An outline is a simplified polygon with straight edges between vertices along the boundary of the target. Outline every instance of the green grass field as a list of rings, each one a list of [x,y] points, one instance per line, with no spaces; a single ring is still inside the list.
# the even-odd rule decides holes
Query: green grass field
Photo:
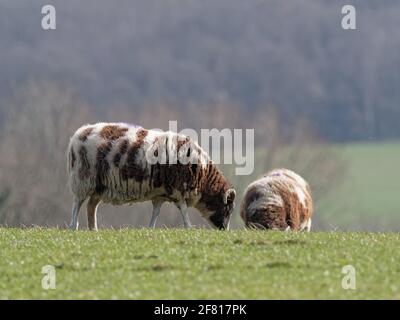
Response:
[[[137,229],[103,230],[96,233],[85,231],[74,232],[54,229],[11,229],[1,228],[0,233],[0,299],[154,299],[265,299],[400,299],[400,235],[393,233],[309,233],[288,233],[239,230],[227,232],[201,229],[186,230],[180,229]],[[356,269],[356,290],[345,290],[341,287],[343,266],[350,264]],[[54,265],[56,272],[56,290],[45,290],[40,286],[44,276],[41,272],[44,265]]]
[[[346,163],[346,173],[341,183],[325,197],[318,199],[318,207],[316,212],[326,224],[330,226],[330,230],[337,228],[341,230],[382,230],[400,231],[400,171],[398,167],[400,160],[400,142],[388,142],[386,143],[355,143],[335,146],[334,149]]]
[[[236,230],[228,232],[200,229],[189,230],[177,229],[137,229],[103,230],[97,233],[83,231],[75,232],[53,229],[22,229],[0,228],[0,299],[90,299],[94,298],[161,299],[274,299],[400,299],[400,233],[314,232],[307,234]],[[317,205],[314,221],[321,221],[327,230],[400,230],[400,170],[396,170],[400,157],[400,143],[353,144],[332,147],[346,163],[346,173],[341,184],[337,186],[328,194],[315,200]],[[57,288],[53,290],[42,290],[42,268],[45,264],[55,266]],[[356,270],[356,290],[344,290],[341,285],[344,276],[341,272],[344,265],[353,265]]]

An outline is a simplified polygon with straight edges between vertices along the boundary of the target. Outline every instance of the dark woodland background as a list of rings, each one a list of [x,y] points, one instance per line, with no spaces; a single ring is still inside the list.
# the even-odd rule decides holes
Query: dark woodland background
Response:
[[[332,228],[324,219],[324,208],[318,205],[319,199],[340,186],[340,181],[346,174],[346,162],[333,150],[332,145],[362,141],[379,142],[400,139],[400,18],[400,1],[350,1],[357,9],[357,31],[346,31],[341,28],[341,7],[349,1],[307,0],[287,1],[269,0],[153,0],[139,1],[74,0],[62,1],[0,0],[0,225],[29,225],[64,226],[70,219],[71,197],[66,186],[65,151],[70,136],[83,123],[101,121],[123,121],[140,124],[148,128],[168,128],[168,120],[178,120],[178,128],[255,128],[257,152],[256,171],[252,176],[239,178],[234,176],[232,166],[221,167],[238,188],[238,208],[244,187],[263,172],[275,166],[287,166],[301,173],[312,185],[320,216],[315,222],[318,229]],[[129,208],[100,207],[100,226],[147,225],[150,218],[150,205],[145,203]],[[57,9],[57,30],[44,32],[41,27],[41,7],[52,3]],[[179,212],[167,204],[162,210],[159,224],[171,226],[181,223]],[[194,212],[191,217],[196,224],[203,225],[201,220]],[[237,216],[234,225],[241,226]]]

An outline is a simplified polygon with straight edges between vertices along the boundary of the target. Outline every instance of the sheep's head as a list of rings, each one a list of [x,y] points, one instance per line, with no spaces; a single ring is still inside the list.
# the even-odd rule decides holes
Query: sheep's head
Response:
[[[203,213],[205,217],[213,227],[220,229],[229,229],[229,224],[232,213],[235,206],[235,202],[234,202],[236,195],[235,189],[231,188],[223,192],[210,195],[211,194],[204,194],[201,199],[199,209]]]
[[[250,228],[263,229],[285,229],[287,226],[285,219],[285,214],[283,206],[272,205],[270,204],[264,207],[262,206],[258,208],[254,208],[252,213],[247,217],[246,222],[246,226]]]

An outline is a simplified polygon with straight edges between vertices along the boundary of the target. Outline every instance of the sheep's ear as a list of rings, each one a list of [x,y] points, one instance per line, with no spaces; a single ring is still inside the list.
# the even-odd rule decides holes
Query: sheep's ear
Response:
[[[230,189],[229,189],[225,192],[224,197],[224,204],[232,204],[234,202],[236,195],[236,193],[234,189],[232,188]]]

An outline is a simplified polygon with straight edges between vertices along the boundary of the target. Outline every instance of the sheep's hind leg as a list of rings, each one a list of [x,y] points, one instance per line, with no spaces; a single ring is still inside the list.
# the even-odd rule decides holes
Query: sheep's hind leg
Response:
[[[191,228],[192,226],[189,219],[188,210],[186,202],[184,202],[182,203],[176,204],[178,208],[179,208],[182,215],[182,216],[184,223],[185,228]]]
[[[153,228],[154,229],[156,225],[157,219],[160,213],[160,210],[163,203],[163,201],[157,200],[153,200],[152,202],[153,206],[153,210],[151,220],[149,226],[149,228]]]
[[[97,231],[97,209],[100,202],[100,200],[98,197],[92,196],[91,196],[87,204],[87,210],[88,226],[89,230]]]
[[[311,231],[312,221],[310,217],[307,222],[305,230],[306,232],[310,232]]]
[[[308,220],[303,222],[300,227],[300,231],[305,232],[310,232],[312,223],[312,221],[310,217]]]
[[[84,201],[85,200],[80,200],[74,199],[74,202],[72,210],[72,217],[71,222],[69,228],[72,230],[77,230],[79,226],[79,223],[78,218],[80,209]]]

